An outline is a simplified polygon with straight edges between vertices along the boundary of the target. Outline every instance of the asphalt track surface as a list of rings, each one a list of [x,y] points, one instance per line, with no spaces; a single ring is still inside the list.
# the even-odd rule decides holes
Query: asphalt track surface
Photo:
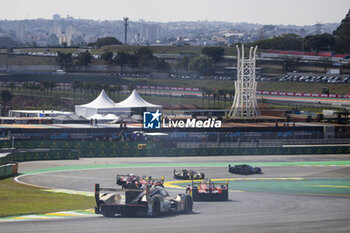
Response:
[[[0,232],[118,232],[270,232],[350,232],[350,195],[318,195],[270,192],[241,192],[229,191],[229,202],[195,202],[193,214],[176,214],[166,215],[156,218],[123,217],[105,218],[101,215],[85,218],[71,218],[55,220],[12,222],[0,223]],[[37,169],[71,165],[85,165],[132,164],[146,164],[210,162],[244,163],[261,162],[326,161],[341,161],[350,160],[350,155],[296,155],[294,156],[233,156],[211,157],[151,158],[106,158],[63,161],[50,161],[28,162],[20,163],[20,172],[24,172]],[[115,187],[115,173],[135,173],[139,175],[151,175],[155,177],[165,176],[166,181],[172,180],[172,167],[136,167],[134,168],[105,168],[84,170],[66,171],[28,175],[21,178],[23,182],[49,187],[88,191],[93,191],[94,183],[99,183],[103,186],[110,187]],[[248,176],[251,178],[286,178],[290,177],[301,178],[317,177],[321,178],[334,177],[350,177],[350,167],[330,166],[315,167],[281,166],[267,166],[262,167],[264,174]],[[216,178],[234,178],[243,176],[227,173],[227,167],[195,167],[199,171],[204,171],[207,177]],[[182,190],[170,189],[170,193],[174,195],[183,192]]]

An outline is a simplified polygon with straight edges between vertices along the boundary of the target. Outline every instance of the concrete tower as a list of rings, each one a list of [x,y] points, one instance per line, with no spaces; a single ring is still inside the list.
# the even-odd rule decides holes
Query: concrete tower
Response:
[[[242,43],[241,51],[237,44],[237,81],[235,81],[235,94],[234,99],[229,115],[231,117],[250,117],[259,116],[260,112],[257,105],[256,92],[257,83],[255,80],[255,75],[256,53],[257,47],[251,47],[249,53],[249,58],[247,59],[244,58],[244,46]]]

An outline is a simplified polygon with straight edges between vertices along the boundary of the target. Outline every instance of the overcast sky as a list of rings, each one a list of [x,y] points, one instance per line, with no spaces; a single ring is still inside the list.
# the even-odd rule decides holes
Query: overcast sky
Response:
[[[122,20],[123,17],[129,17],[131,21],[137,21],[141,19],[148,21],[166,22],[171,21],[189,21],[204,20],[213,21],[244,22],[264,24],[284,24],[307,25],[313,25],[318,22],[327,23],[339,23],[344,18],[350,7],[350,0],[170,0],[74,0],[0,0],[0,19],[6,19],[10,20],[21,19],[31,19],[40,18],[51,19],[53,14],[60,14],[62,18],[68,15],[81,19],[110,20]]]

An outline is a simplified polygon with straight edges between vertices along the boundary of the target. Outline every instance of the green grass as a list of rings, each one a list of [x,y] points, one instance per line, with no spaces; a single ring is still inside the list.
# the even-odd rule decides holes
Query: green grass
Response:
[[[21,215],[28,214],[36,214],[54,212],[68,210],[81,210],[94,207],[94,201],[92,197],[88,197],[84,196],[67,194],[55,193],[48,192],[38,188],[20,184],[14,181],[13,178],[8,178],[0,180],[0,217],[7,216]]]
[[[271,108],[283,110],[291,110],[298,109],[299,111],[303,111],[317,113],[322,113],[322,110],[327,109],[328,109],[327,106],[320,106],[319,108],[313,107],[302,107],[290,105],[285,105],[281,104],[281,105],[272,104],[268,104]]]
[[[14,55],[0,55],[0,64],[13,65],[56,65],[54,57],[48,57],[34,56]]]
[[[313,83],[291,82],[258,82],[257,90],[271,91],[292,92],[314,93],[322,93],[322,91],[324,87],[329,88],[330,93],[333,94],[346,94],[350,93],[350,84],[339,84],[317,83]]]
[[[328,88],[331,94],[346,94],[350,93],[350,84],[339,84],[317,83],[286,82],[272,82],[258,82],[257,90],[270,91],[292,92],[315,93],[322,93],[323,88]],[[123,83],[130,83],[134,82],[135,85],[143,85],[166,86],[189,87],[205,88],[212,89],[234,89],[234,81],[230,80],[198,80],[168,79],[141,79],[121,78],[120,81],[124,79]]]

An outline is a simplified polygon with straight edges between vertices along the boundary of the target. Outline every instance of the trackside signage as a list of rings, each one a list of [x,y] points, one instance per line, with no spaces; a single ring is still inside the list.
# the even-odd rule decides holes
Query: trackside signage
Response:
[[[166,121],[163,117],[163,121],[161,123],[161,114],[158,109],[156,112],[144,112],[143,123],[143,127],[146,128],[200,128],[221,128],[222,123],[221,121],[214,118],[210,118],[206,120],[189,119],[183,120],[173,120],[169,117]]]

